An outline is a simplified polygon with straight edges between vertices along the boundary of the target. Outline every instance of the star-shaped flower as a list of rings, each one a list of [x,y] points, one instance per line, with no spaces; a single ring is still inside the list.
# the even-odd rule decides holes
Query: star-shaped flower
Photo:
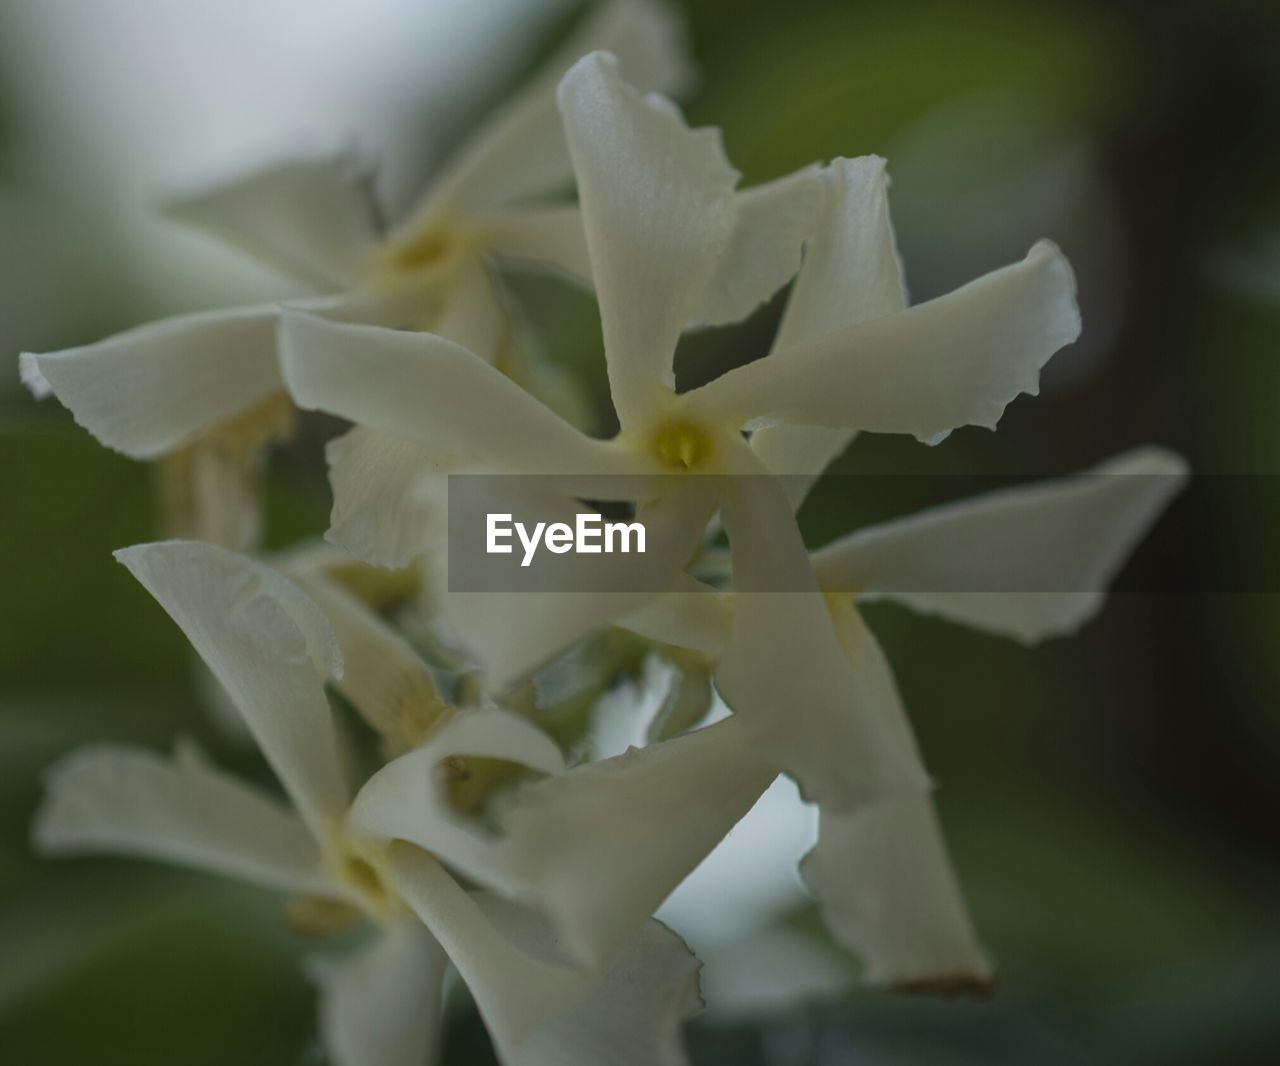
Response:
[[[292,802],[292,810],[261,790],[214,769],[188,747],[171,761],[141,750],[100,745],[72,753],[53,769],[35,827],[36,844],[47,853],[118,852],[180,863],[294,894],[293,922],[320,933],[362,917],[377,931],[368,944],[346,959],[317,959],[310,969],[321,987],[321,1028],[334,1061],[345,1066],[423,1066],[438,1042],[443,969],[452,960],[479,1006],[503,1062],[515,1064],[680,1063],[679,1023],[698,1008],[696,963],[676,937],[650,922],[611,968],[596,975],[566,964],[553,931],[533,912],[507,900],[466,888],[437,857],[463,840],[473,857],[486,847],[448,800],[448,791],[475,761],[503,760],[546,774],[562,770],[561,752],[529,722],[495,708],[440,712],[430,677],[404,645],[338,592],[326,600],[331,618],[278,571],[208,545],[167,542],[125,549],[117,556],[173,617],[231,697]],[[373,720],[394,726],[387,709],[400,705],[408,721],[428,725],[410,764],[391,761],[352,797],[345,752],[324,692],[331,679]],[[397,827],[411,823],[416,843],[405,843]],[[355,675],[344,672],[344,650]]]
[[[659,475],[641,516],[651,523],[643,566],[654,593],[671,587],[699,546],[709,512],[718,500],[732,549],[736,589],[745,592],[792,567],[784,548],[798,533],[786,498],[779,502],[767,460],[742,438],[743,427],[773,425],[829,448],[853,429],[908,433],[931,441],[966,423],[992,426],[1017,394],[1036,391],[1039,369],[1080,328],[1071,270],[1055,248],[1042,242],[1022,261],[936,300],[907,309],[884,196],[884,169],[878,160],[839,160],[825,172],[825,220],[805,262],[775,351],[688,393],[675,393],[671,363],[681,330],[740,275],[742,265],[788,262],[798,236],[788,211],[762,211],[742,225],[743,201],[715,130],[689,130],[672,103],[626,86],[612,58],[598,53],[580,60],[564,78],[559,93],[600,309],[611,390],[621,429],[610,442],[588,438],[458,344],[431,334],[400,333],[290,312],[282,319],[282,354],[287,385],[301,407],[323,409],[404,441],[392,488],[403,489],[416,471],[479,469],[520,474]],[[734,709],[750,718],[809,798],[847,811],[892,789],[928,786],[913,757],[882,724],[851,713],[843,689],[829,689],[819,704],[800,701],[808,726],[754,700],[751,685],[736,686],[725,676]],[[451,595],[452,620],[500,688],[637,606],[635,591]],[[840,656],[820,597],[801,592],[813,579],[799,571],[759,620],[758,640],[795,653],[794,671],[820,677]],[[813,645],[798,642],[795,634],[815,629],[829,635]],[[732,655],[719,668],[732,675]]]
[[[549,369],[530,363],[492,267],[500,258],[581,276],[585,257],[578,210],[571,202],[544,200],[569,188],[573,176],[555,105],[555,84],[573,61],[596,47],[617,50],[630,77],[647,88],[673,90],[689,75],[678,22],[659,0],[609,0],[526,87],[477,130],[438,172],[408,213],[385,222],[362,165],[345,152],[277,162],[171,204],[179,217],[211,230],[325,297],[308,304],[327,313],[399,328],[427,328],[455,339],[546,398],[564,391]],[[172,317],[79,348],[21,357],[22,378],[37,396],[55,395],[99,441],[135,459],[164,459],[164,489],[170,532],[242,549],[257,543],[260,521],[257,487],[266,446],[293,433],[296,413],[282,390],[276,353],[276,304]]]

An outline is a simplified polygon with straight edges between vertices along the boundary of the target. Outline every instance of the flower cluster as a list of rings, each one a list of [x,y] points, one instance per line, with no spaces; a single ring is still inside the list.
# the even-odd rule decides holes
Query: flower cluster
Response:
[[[611,0],[531,83],[467,141],[403,218],[386,223],[361,166],[349,158],[290,159],[181,200],[177,209],[316,288],[310,299],[167,319],[80,349],[21,357],[22,377],[37,394],[53,393],[102,444],[160,463],[173,540],[123,549],[118,558],[183,630],[276,774],[285,799],[222,773],[186,744],[171,757],[108,745],[75,752],[52,768],[34,839],[47,853],[126,852],[247,879],[289,895],[288,921],[317,936],[367,926],[361,948],[311,959],[327,1052],[340,1066],[421,1066],[435,1054],[446,965],[467,984],[503,1061],[514,1065],[684,1062],[680,1025],[700,1008],[697,961],[652,913],[782,774],[820,811],[819,838],[801,871],[834,939],[860,956],[870,983],[923,990],[985,992],[994,978],[947,858],[925,770],[888,663],[857,605],[880,598],[1027,643],[1075,631],[1101,607],[1104,588],[1186,477],[1182,461],[1158,447],[1139,447],[1079,477],[1003,491],[853,533],[810,553],[794,518],[809,488],[858,432],[901,433],[935,445],[963,425],[994,427],[1011,400],[1037,391],[1040,369],[1080,332],[1071,268],[1052,243],[941,298],[910,306],[890,220],[885,162],[842,158],[743,190],[715,129],[690,129],[669,97],[688,77],[679,28],[665,9],[646,0]],[[644,557],[617,561],[633,579],[583,591],[459,591],[448,584],[447,478],[459,474],[527,475],[528,490],[503,508],[567,514],[587,499],[631,505],[649,533]],[[352,424],[327,450],[334,504],[326,544],[257,556],[260,470],[269,446],[312,409]],[[511,268],[545,270],[595,293],[617,433],[604,440],[580,429],[583,395],[524,319],[504,280]],[[674,350],[684,331],[736,323],[791,284],[770,353],[687,392],[675,389]],[[594,761],[579,742],[599,698],[651,656],[672,664],[670,687],[642,748]],[[351,741],[350,712],[379,740],[375,758]]]

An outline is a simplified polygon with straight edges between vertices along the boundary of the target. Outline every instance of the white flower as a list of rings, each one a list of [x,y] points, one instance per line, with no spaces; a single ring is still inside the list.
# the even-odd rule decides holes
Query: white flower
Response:
[[[429,678],[402,681],[425,668],[377,637],[373,616],[360,620],[354,599],[327,603],[341,619],[337,634],[320,608],[279,572],[208,545],[168,542],[125,549],[117,555],[177,622],[234,701],[293,804],[293,811],[271,796],[208,765],[188,748],[171,761],[137,749],[97,746],[73,753],[53,769],[35,827],[37,846],[52,853],[122,852],[196,867],[302,896],[292,909],[296,921],[321,931],[359,913],[377,928],[377,936],[347,959],[321,959],[311,966],[321,990],[321,1026],[331,1055],[342,1066],[423,1066],[437,1042],[442,978],[447,960],[455,965],[479,1006],[503,1062],[544,1066],[612,1061],[643,1065],[683,1062],[678,1023],[698,1008],[696,963],[673,934],[649,922],[609,970],[598,977],[564,964],[554,933],[532,912],[503,899],[464,888],[436,857],[464,835],[472,851],[482,855],[485,845],[444,796],[449,771],[464,772],[470,758],[508,760],[547,774],[561,770],[559,749],[530,723],[497,709],[457,712],[441,721],[430,703],[423,709],[435,725],[412,755],[383,767],[352,799],[346,759],[323,688],[331,678],[376,720],[389,708],[435,692]],[[395,827],[412,823],[415,841],[435,839],[440,849],[404,843]],[[343,672],[343,650],[355,677]]]
[[[608,47],[620,54],[630,77],[648,88],[672,90],[688,78],[679,24],[659,0],[609,0],[529,85],[476,131],[431,183],[412,210],[385,227],[362,167],[345,153],[279,162],[172,204],[179,217],[206,227],[318,292],[344,294],[311,303],[329,313],[396,327],[427,328],[454,338],[545,394],[559,387],[544,368],[520,366],[513,321],[490,270],[496,257],[537,264],[578,278],[586,271],[580,220],[572,203],[532,204],[531,200],[567,189],[573,177],[554,101],[555,83],[572,62],[593,48]],[[168,318],[80,348],[21,356],[21,377],[38,397],[53,393],[101,443],[137,459],[166,458],[166,507],[172,532],[242,549],[257,542],[260,520],[256,488],[266,445],[293,432],[293,410],[282,392],[276,353],[277,306],[266,305]]]
[[[673,390],[672,359],[680,331],[731,292],[760,294],[758,263],[790,266],[799,237],[793,210],[753,210],[749,226],[716,131],[687,129],[672,103],[628,88],[609,56],[584,57],[565,77],[559,92],[599,302],[611,388],[622,431],[609,442],[589,439],[461,346],[436,336],[379,330],[292,312],[282,319],[281,348],[287,385],[300,406],[342,414],[367,430],[399,435],[405,443],[395,470],[398,486],[408,485],[416,446],[419,471],[477,469],[539,474],[769,474],[766,458],[790,455],[797,444],[786,436],[764,458],[742,440],[742,427],[772,424],[828,451],[855,429],[909,433],[932,441],[963,424],[993,425],[1016,394],[1035,391],[1040,367],[1080,330],[1070,267],[1052,245],[1039,243],[1023,262],[988,275],[945,297],[907,309],[887,211],[880,160],[839,160],[824,172],[825,219],[801,272],[773,354],[682,395]],[[757,648],[756,671],[785,663],[788,676],[832,680],[809,700],[787,700],[807,717],[800,722],[753,698],[753,684],[734,685],[734,654],[722,662],[720,682],[735,707],[815,802],[846,810],[897,788],[924,790],[928,781],[884,724],[853,709],[840,653],[806,559],[789,551],[799,538],[788,503],[772,477],[729,478],[722,502],[739,591],[786,586],[796,594],[767,597],[771,610],[743,614]],[[500,687],[538,667],[589,632],[638,607],[636,592],[451,595],[452,620]],[[721,486],[714,477],[665,477],[640,512],[650,528],[641,572],[666,589],[694,554]]]
[[[919,754],[888,663],[854,603],[885,599],[1027,644],[1072,633],[1100,609],[1107,584],[1186,479],[1184,462],[1159,448],[1139,448],[1077,477],[997,492],[854,533],[814,553],[811,564],[823,591],[809,597],[817,609],[792,613],[795,645],[836,646],[838,658],[813,673],[813,657],[779,650],[765,620],[789,594],[702,591],[662,596],[625,624],[662,645],[676,644],[700,656],[716,672],[729,703],[744,706],[742,685],[755,685],[754,701],[778,706],[775,745],[763,744],[743,710],[716,724],[524,787],[501,824],[506,844],[480,854],[451,856],[474,878],[543,908],[572,950],[584,959],[606,960],[740,819],[786,766],[787,730],[813,730],[857,773],[874,773],[864,751],[839,745],[840,728],[814,716],[837,692],[853,716],[875,721],[918,761]],[[993,969],[973,930],[927,793],[906,792],[849,812],[823,805],[818,842],[801,869],[835,937],[864,960],[866,979],[876,984],[949,992],[985,990]],[[805,550],[795,535],[789,550]]]

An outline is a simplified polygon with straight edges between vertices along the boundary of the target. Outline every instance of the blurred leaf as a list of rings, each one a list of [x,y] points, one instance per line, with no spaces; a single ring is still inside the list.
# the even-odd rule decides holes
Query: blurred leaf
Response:
[[[732,4],[721,1],[695,5],[693,18],[699,41],[705,43],[705,87],[692,112],[697,121],[723,124],[730,156],[750,180],[763,180],[817,159],[884,151],[895,134],[948,99],[991,87],[1039,100],[1067,129],[1095,116],[1103,105],[1115,99],[1126,66],[1110,60],[1115,48],[1114,34],[1104,21],[1083,8],[992,2],[958,4],[929,0],[889,3],[830,4],[799,0],[782,11],[771,5]]]
[[[7,1060],[27,1066],[63,1066],[74,1061],[112,1066],[259,1064],[300,1064],[312,1027],[312,997],[297,967],[295,946],[284,928],[278,900],[245,887],[191,876],[139,869],[125,876],[110,863],[73,862],[55,881],[4,911],[3,933],[9,965],[0,992],[0,1042]]]

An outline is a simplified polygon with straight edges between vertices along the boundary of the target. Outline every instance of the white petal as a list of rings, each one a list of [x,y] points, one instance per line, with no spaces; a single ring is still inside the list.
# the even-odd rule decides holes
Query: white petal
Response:
[[[802,243],[814,229],[822,196],[822,185],[817,168],[811,168],[741,192],[735,196],[735,222],[729,245],[692,316],[694,325],[719,325],[739,321],[768,299],[798,271]],[[497,254],[533,269],[551,268],[570,281],[590,290],[594,285],[581,212],[576,204],[515,209],[482,223],[488,246]]]
[[[773,348],[784,359],[788,350],[855,325],[901,311],[908,302],[888,206],[888,181],[883,160],[870,156],[857,159],[838,159],[822,170],[825,192],[822,220],[807,245],[804,262],[793,286]],[[752,436],[751,445],[772,471],[785,475],[788,494],[797,508],[818,476],[847,446],[855,433],[847,429],[782,424],[763,428]]]
[[[441,1012],[446,955],[440,945],[415,917],[387,926],[372,943],[345,959],[314,958],[307,969],[320,988],[320,1030],[333,1066],[426,1066],[432,1062],[441,1037]]]
[[[192,748],[179,748],[173,761],[140,749],[98,744],[75,751],[55,764],[45,776],[46,795],[32,825],[35,846],[46,854],[126,854],[198,868],[290,892],[330,892],[319,849],[301,819],[268,794],[205,763]]]
[[[690,79],[681,23],[671,6],[655,0],[612,0],[599,6],[577,34],[573,35],[515,97],[478,129],[428,191],[426,197],[410,216],[410,227],[426,214],[451,209],[481,209],[539,196],[570,185],[573,174],[555,101],[555,88],[566,71],[582,56],[601,49],[618,55],[627,80],[645,90],[674,92]]]
[[[564,964],[537,958],[515,946],[507,935],[495,926],[474,898],[432,856],[410,844],[397,844],[390,851],[389,870],[395,890],[441,944],[473,996],[504,1062],[516,1063],[509,1053],[550,1021],[567,1014],[583,1002],[591,990],[588,982]]]
[[[599,591],[513,590],[507,591],[449,591],[444,595],[444,608],[463,646],[469,649],[493,691],[500,692],[597,631],[634,614],[661,593],[673,588],[700,544],[710,510],[709,488],[693,479],[663,499],[639,506],[636,517],[646,529],[646,553],[600,556],[592,571],[599,579]],[[530,522],[517,501],[503,506],[528,526]],[[556,572],[548,564],[534,574],[554,581]],[[557,519],[573,522],[556,509]]]
[[[699,963],[680,938],[657,921],[648,919],[604,976],[592,982],[590,995],[575,1009],[543,1026],[509,1052],[512,1066],[684,1066],[688,1063],[681,1032],[682,1023],[700,1012]],[[499,898],[483,893],[475,897],[487,917],[525,951],[553,956],[556,946],[555,937],[534,914]]]
[[[34,353],[22,352],[19,358],[19,375],[21,383],[25,386],[36,400],[43,400],[54,393],[51,385],[40,371],[38,361],[40,357]]]
[[[868,982],[923,991],[989,993],[993,974],[991,963],[978,942],[946,850],[929,795],[898,797],[853,813],[821,812],[818,843],[800,864],[803,875],[836,939],[862,957]],[[878,644],[850,604],[845,604],[837,615],[843,649],[867,699],[868,710],[914,750],[914,739],[890,668]]]
[[[794,509],[798,511],[812,487],[832,461],[842,454],[856,435],[856,431],[832,427],[791,424],[779,424],[764,427],[751,435],[750,445],[768,469],[779,475],[784,489]]]
[[[800,270],[802,245],[815,231],[823,201],[823,181],[818,167],[811,167],[738,193],[734,201],[734,224],[729,244],[690,319],[697,325],[716,326],[740,321],[775,294]]]
[[[326,539],[346,549],[353,557],[375,566],[400,569],[422,553],[435,536],[443,535],[443,502],[421,488],[445,476],[442,462],[423,446],[394,434],[357,427],[326,445],[333,502]]]
[[[689,130],[674,105],[660,97],[643,97],[621,79],[613,57],[598,53],[581,59],[562,80],[558,95],[575,172],[600,312],[614,404],[623,426],[643,417],[653,402],[674,385],[672,361],[677,342],[729,243],[734,219],[733,191],[738,176],[725,158],[717,129]]]
[[[173,317],[136,328],[91,345],[45,354],[25,353],[22,358],[24,382],[35,383],[37,395],[51,391],[72,413],[76,421],[104,444],[134,458],[152,458],[185,442],[204,429],[240,414],[282,388],[276,357],[276,307],[254,307]]]
[[[558,204],[547,206],[535,206],[512,209],[480,223],[487,247],[498,256],[535,269],[551,268],[573,283],[589,289],[593,287],[590,261],[580,209],[576,204]]]
[[[777,775],[779,769],[761,753],[741,721],[732,718],[661,743],[577,768],[520,789],[500,820],[507,883],[492,886],[535,906],[547,915],[572,957],[598,965],[612,958],[661,903],[746,814]]]
[[[203,227],[293,277],[323,289],[347,287],[354,282],[378,244],[379,228],[369,178],[359,161],[344,153],[329,154],[276,162],[205,189],[167,198],[167,207],[176,217]]]
[[[991,493],[969,501],[944,506],[845,537],[816,552],[813,564],[826,590],[855,592],[864,597],[895,599],[921,611],[1027,642],[1072,632],[1101,609],[1106,586],[1185,481],[1188,469],[1181,458],[1156,447],[1134,449],[1080,476]]]
[[[995,970],[977,939],[951,866],[931,799],[922,796],[899,799],[847,815],[821,813],[818,843],[802,863],[801,870],[835,939],[862,958],[867,983],[924,992],[989,995]]]
[[[943,297],[833,333],[731,371],[688,395],[690,414],[738,423],[782,421],[881,432],[907,433],[932,442],[954,429],[969,424],[994,428],[1007,404],[1021,393],[1037,394],[1040,369],[1057,350],[1075,340],[1081,328],[1070,267],[1055,246],[1042,240],[1023,261],[987,275]]]
[[[558,773],[563,767],[563,757],[553,741],[528,720],[497,709],[464,712],[438,729],[424,745],[390,762],[371,777],[360,790],[351,808],[350,825],[360,835],[371,838],[404,840],[424,848],[468,875],[491,871],[498,857],[490,837],[450,807],[444,792],[445,779],[441,767],[442,760],[455,757],[496,759],[516,763],[543,773]]]
[[[323,687],[326,677],[342,677],[342,663],[335,635],[320,610],[284,576],[260,563],[206,544],[175,541],[129,547],[114,553],[171,616],[236,705],[262,751],[316,836],[322,840],[333,820],[344,815],[349,798],[330,709]]]
[[[907,296],[889,212],[887,175],[884,160],[872,155],[855,159],[837,159],[821,171],[825,193],[821,221],[807,247],[804,262],[793,287],[772,349],[780,354],[852,326],[901,311],[907,306]]]
[[[388,751],[398,754],[416,746],[438,721],[452,712],[441,696],[434,679],[421,657],[393,628],[341,586],[319,573],[294,568],[288,573],[322,611],[334,632],[342,654],[343,672],[335,686],[363,718],[384,740]]]
[[[841,651],[828,609],[814,576],[788,500],[776,478],[766,475],[737,477],[731,484],[721,511],[732,549],[735,614],[730,642],[720,660],[716,678],[722,697],[746,723],[763,749],[798,782],[805,799],[840,813],[894,795],[926,791],[929,782],[915,752],[886,730]]]
[[[677,938],[651,923],[603,978],[582,973],[559,961],[556,941],[529,915],[491,895],[466,893],[438,863],[410,845],[401,845],[392,851],[392,870],[398,892],[444,946],[479,1007],[502,1062],[511,1066],[600,1066],[603,1062],[625,1066],[674,1066],[683,1062],[678,1039],[678,1024],[697,1010],[696,963]]]
[[[733,610],[731,597],[688,577],[690,592],[677,591],[663,595],[618,621],[621,627],[653,641],[703,653],[709,656],[718,656],[728,642],[732,624]]]
[[[499,467],[507,472],[563,474],[625,472],[629,469],[615,449],[581,434],[499,371],[459,345],[436,335],[340,323],[288,310],[282,314],[281,353],[287,386],[301,408],[326,410],[362,426],[399,435],[434,450]]]

